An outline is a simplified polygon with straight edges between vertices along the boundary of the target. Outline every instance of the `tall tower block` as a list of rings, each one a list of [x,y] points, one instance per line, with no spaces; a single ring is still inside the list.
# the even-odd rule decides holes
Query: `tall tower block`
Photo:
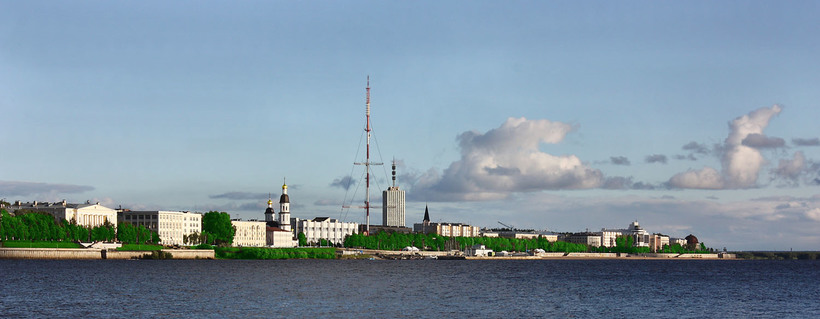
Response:
[[[396,162],[394,158],[392,165],[392,186],[382,192],[383,201],[382,202],[382,214],[383,226],[390,226],[405,227],[405,191],[399,189],[399,188],[396,184]]]

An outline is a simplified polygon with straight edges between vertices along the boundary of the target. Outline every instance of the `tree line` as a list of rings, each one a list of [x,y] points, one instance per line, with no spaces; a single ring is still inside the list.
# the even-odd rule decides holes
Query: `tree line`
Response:
[[[69,221],[63,220],[58,221],[50,214],[42,212],[21,210],[12,214],[3,209],[0,213],[0,240],[37,241],[57,241],[86,242],[99,241],[110,242],[118,240],[124,243],[157,243],[160,239],[157,233],[147,229],[141,225],[137,227],[127,223],[121,223],[116,227],[108,222],[102,225],[92,227],[79,225],[73,219]]]
[[[418,233],[410,234],[380,232],[371,236],[367,236],[360,234],[354,234],[347,236],[344,242],[344,247],[351,248],[356,248],[390,250],[399,250],[411,246],[422,250],[441,251],[453,249],[461,250],[474,245],[485,245],[485,247],[494,251],[526,251],[540,248],[549,252],[586,252],[589,248],[585,245],[559,241],[555,242],[550,242],[544,237],[525,239],[498,237],[450,237],[431,234],[424,234]]]
[[[541,248],[546,252],[566,252],[635,253],[650,253],[650,247],[633,247],[634,239],[630,236],[620,236],[616,238],[616,247],[596,247],[583,244],[560,241],[549,242],[545,237],[526,239],[499,237],[449,237],[432,234],[408,234],[380,232],[371,236],[367,236],[360,234],[353,234],[346,237],[343,245],[347,248],[356,248],[390,250],[399,250],[411,246],[422,250],[441,251],[454,249],[461,250],[474,245],[483,245],[487,248],[497,252],[504,251],[514,251],[523,252]],[[658,253],[706,253],[711,251],[701,243],[699,249],[695,247],[683,247],[679,244],[665,245]]]

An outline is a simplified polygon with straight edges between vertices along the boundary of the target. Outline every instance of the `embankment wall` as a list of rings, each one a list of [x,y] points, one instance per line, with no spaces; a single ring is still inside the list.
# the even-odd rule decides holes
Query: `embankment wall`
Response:
[[[135,259],[142,258],[143,255],[152,253],[149,251],[123,251],[92,249],[75,249],[53,248],[0,248],[0,259],[69,259],[73,260],[82,259]],[[215,259],[215,254],[213,250],[165,249],[161,251],[172,253],[173,259]]]

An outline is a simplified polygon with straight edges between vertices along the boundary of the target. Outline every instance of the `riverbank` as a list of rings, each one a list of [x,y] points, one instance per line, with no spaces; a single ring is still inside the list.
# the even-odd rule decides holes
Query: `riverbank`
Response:
[[[465,256],[458,251],[401,251],[323,248],[265,248],[247,247],[243,248],[229,247],[212,250],[204,249],[162,249],[157,251],[163,254],[170,254],[171,259],[240,259],[253,260],[276,259],[368,259],[397,260],[420,259],[454,259],[449,257],[457,257],[468,260],[570,260],[589,259],[670,260],[727,260],[750,259],[727,253],[713,254],[637,254],[615,253],[571,253],[551,252],[532,255],[490,256]],[[0,251],[0,259],[111,259],[115,260],[151,258],[152,251],[130,251],[87,248],[13,248],[2,247]],[[792,259],[812,259],[808,257]],[[772,259],[789,259],[787,258],[768,258]]]
[[[4,247],[0,249],[0,259],[38,259],[71,260],[132,259],[140,259],[145,258],[145,255],[151,255],[153,251],[123,251],[87,248],[10,248]],[[162,249],[161,252],[169,254],[174,259],[215,259],[215,255],[213,250],[185,249]]]

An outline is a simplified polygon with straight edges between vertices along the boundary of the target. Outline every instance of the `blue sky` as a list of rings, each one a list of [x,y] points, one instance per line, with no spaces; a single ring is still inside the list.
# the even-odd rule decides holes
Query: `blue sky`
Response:
[[[735,249],[820,250],[820,133],[815,120],[820,117],[820,78],[817,2],[620,2],[364,2],[214,2],[49,2],[0,1],[0,150],[0,197],[10,200],[91,200],[132,209],[221,210],[241,218],[262,218],[268,192],[276,197],[286,176],[294,217],[329,216],[362,223],[364,212],[339,208],[344,200],[363,201],[362,170],[351,163],[361,160],[366,76],[371,76],[375,161],[399,160],[399,183],[408,195],[407,224],[420,221],[426,203],[433,219],[495,227],[498,220],[518,227],[562,231],[623,227],[637,219],[648,230],[682,238],[692,232],[711,247]],[[380,189],[386,187],[389,167],[376,167],[372,201],[380,201]],[[348,176],[357,182],[347,191],[336,183]],[[372,212],[374,224],[380,222],[380,212]]]

